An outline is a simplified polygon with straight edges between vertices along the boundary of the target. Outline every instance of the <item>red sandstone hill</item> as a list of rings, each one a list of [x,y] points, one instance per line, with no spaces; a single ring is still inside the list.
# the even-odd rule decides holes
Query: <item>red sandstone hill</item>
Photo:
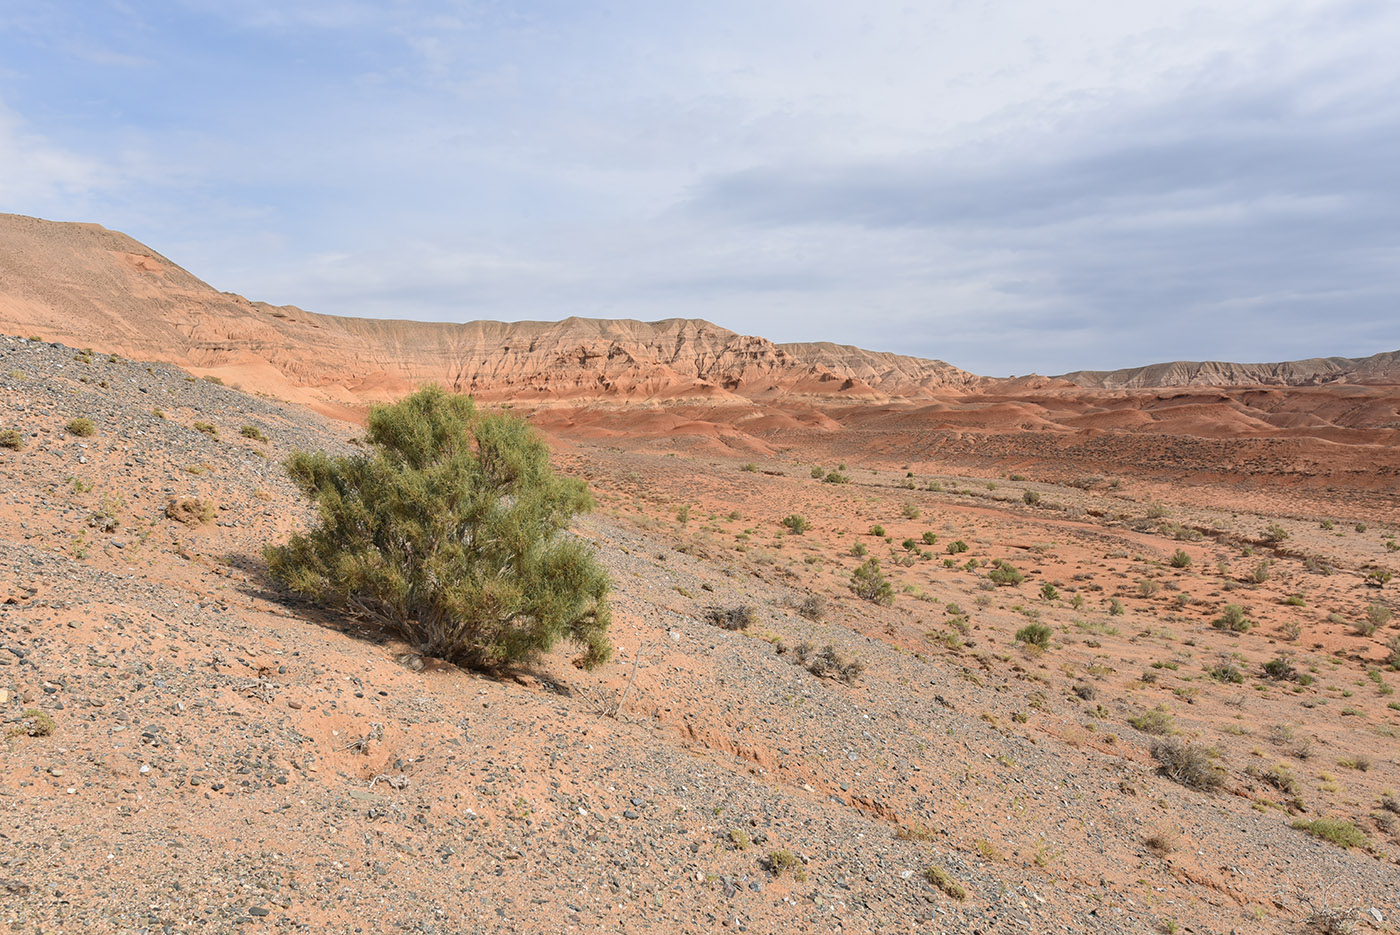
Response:
[[[500,322],[434,323],[346,318],[269,305],[215,290],[170,260],[125,235],[91,224],[60,223],[0,214],[0,331],[101,348],[136,357],[161,359],[282,396],[323,406],[356,405],[394,397],[429,379],[486,399],[543,402],[778,399],[810,396],[869,400],[928,395],[931,391],[972,388],[986,381],[946,363],[827,344],[778,345],[761,337],[741,335],[703,320],[669,319],[651,322],[573,318],[558,322]]]

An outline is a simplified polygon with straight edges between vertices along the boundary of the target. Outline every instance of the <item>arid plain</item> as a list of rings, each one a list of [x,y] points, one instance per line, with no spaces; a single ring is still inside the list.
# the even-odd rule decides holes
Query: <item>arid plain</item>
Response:
[[[926,931],[1283,932],[1330,926],[1392,931],[1400,914],[1400,581],[1400,355],[1266,365],[1176,364],[1107,373],[989,379],[944,363],[824,344],[776,344],[697,321],[425,324],[333,318],[220,293],[137,241],[101,228],[1,216],[0,246],[0,428],[17,434],[0,452],[0,714],[5,734],[0,783],[0,917],[13,931]],[[268,581],[259,551],[311,519],[278,463],[294,449],[355,450],[364,409],[432,380],[527,416],[550,438],[558,468],[589,479],[598,507],[579,527],[614,576],[614,662],[585,673],[562,647],[537,667],[495,680],[419,657],[389,634],[293,600]],[[858,596],[852,574],[875,557],[893,591],[888,604]]]

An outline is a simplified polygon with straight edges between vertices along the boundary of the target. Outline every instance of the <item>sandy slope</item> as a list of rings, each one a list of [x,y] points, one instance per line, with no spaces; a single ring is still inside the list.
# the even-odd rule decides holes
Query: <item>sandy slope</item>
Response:
[[[1292,931],[1324,904],[1400,917],[1396,895],[1400,717],[1384,647],[1395,626],[1357,635],[1367,602],[1394,597],[1361,584],[1367,567],[1400,568],[1385,544],[1400,528],[1393,502],[1358,530],[1344,491],[1320,513],[1276,511],[1273,488],[1201,487],[1228,508],[1166,499],[1172,490],[1135,478],[1080,487],[980,475],[927,460],[909,474],[850,456],[845,486],[811,480],[805,451],[741,462],[559,442],[560,466],[590,478],[602,508],[579,527],[615,575],[617,661],[598,674],[575,670],[565,646],[517,679],[491,680],[428,660],[423,670],[388,633],[287,600],[264,577],[258,550],[308,519],[275,462],[294,446],[347,451],[352,427],[185,376],[177,370],[10,339],[0,341],[0,428],[19,428],[26,447],[0,454],[0,716],[8,733],[0,779],[0,917],[16,930],[102,932],[285,929],[451,932],[667,931]],[[1160,706],[1184,738],[1218,748],[1225,788],[1204,794],[1161,777],[1133,717]],[[830,643],[867,666],[853,685],[810,675],[776,644]],[[900,595],[890,609],[857,600],[846,589],[857,543],[883,559]],[[1341,849],[1288,826],[1318,816],[1352,820],[1368,838],[1366,849]],[[218,504],[215,522],[187,527],[164,516],[167,499],[194,495]],[[740,633],[711,626],[707,609],[753,604],[760,622]],[[1257,627],[1239,635],[1209,625],[1226,602],[1243,603]],[[1017,588],[991,585],[985,563],[1008,558],[1028,579]],[[1052,626],[1051,647],[1031,652],[1014,638],[1030,619]],[[1260,667],[1284,651],[1309,681],[1273,681]],[[953,900],[923,878],[936,865],[968,891]],[[821,621],[805,620],[792,608],[812,593],[830,601]],[[813,520],[806,535],[788,535],[778,520],[796,511]],[[769,871],[768,855],[793,853],[802,873]],[[62,431],[77,414],[97,423],[91,439]],[[49,736],[31,736],[34,708],[53,718]],[[1259,532],[1279,521],[1290,536],[1266,547]],[[1226,662],[1243,674],[1239,685],[1206,674]],[[944,545],[960,538],[970,547],[946,568]],[[599,712],[618,702],[635,669],[637,678],[616,719]],[[927,557],[901,544],[934,533]],[[1179,547],[1194,559],[1184,570],[1164,562]],[[242,425],[259,427],[268,443],[242,437]],[[1269,559],[1263,584],[1248,580]]]

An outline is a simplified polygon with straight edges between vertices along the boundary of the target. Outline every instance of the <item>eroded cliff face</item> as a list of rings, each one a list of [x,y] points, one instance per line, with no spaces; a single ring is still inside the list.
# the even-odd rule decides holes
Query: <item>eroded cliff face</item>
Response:
[[[398,397],[424,381],[436,381],[487,400],[606,402],[825,398],[863,400],[926,396],[940,389],[974,387],[986,381],[945,363],[828,344],[776,345],[765,338],[740,334],[702,320],[670,319],[653,322],[572,318],[557,322],[500,322],[434,323],[343,318],[257,302],[217,290],[131,237],[95,225],[58,223],[0,214],[0,331],[168,361],[298,401],[349,406]]]
[[[1400,383],[1400,351],[1390,351],[1363,358],[1329,357],[1270,363],[1251,363],[1176,361],[1110,371],[1076,371],[1058,377],[1083,387],[1102,388],[1130,388],[1196,386],[1310,386],[1330,383],[1391,384]]]

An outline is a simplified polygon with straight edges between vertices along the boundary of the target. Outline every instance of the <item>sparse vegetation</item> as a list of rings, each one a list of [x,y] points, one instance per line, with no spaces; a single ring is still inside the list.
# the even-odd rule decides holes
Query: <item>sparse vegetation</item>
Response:
[[[930,865],[924,872],[925,880],[949,897],[956,900],[966,900],[967,892],[964,886],[951,877],[943,868],[936,865]]]
[[[295,484],[320,507],[321,518],[313,529],[265,552],[272,576],[298,594],[384,620],[419,651],[475,668],[497,670],[528,662],[566,636],[584,648],[582,664],[591,668],[609,659],[609,578],[585,542],[563,535],[572,517],[591,508],[592,501],[584,481],[554,475],[546,444],[525,421],[506,414],[481,415],[469,398],[430,385],[395,405],[375,407],[367,420],[370,452],[347,458],[297,452],[285,464]]]
[[[1138,715],[1129,718],[1130,725],[1144,733],[1152,735],[1163,736],[1173,733],[1175,729],[1175,720],[1172,714],[1160,706],[1143,712]]]
[[[165,511],[167,517],[186,525],[195,526],[213,522],[217,514],[215,505],[210,501],[198,498],[173,498],[168,502]]]
[[[851,577],[850,588],[860,598],[882,606],[892,605],[894,598],[894,589],[882,573],[879,559],[871,557],[854,570]]]
[[[783,519],[781,523],[791,534],[800,535],[811,529],[811,523],[804,517],[798,514],[791,514]]]
[[[0,430],[0,448],[16,451],[22,450],[24,446],[24,441],[22,436],[17,430],[11,429]]]
[[[708,609],[706,613],[706,620],[714,625],[728,630],[739,631],[745,630],[756,624],[759,619],[757,608],[748,604],[743,604],[727,608],[713,607]]]
[[[259,427],[251,425],[243,425],[240,430],[241,436],[246,438],[265,443],[269,440]]]
[[[214,424],[202,421],[196,421],[191,424],[194,429],[212,438],[218,438],[218,429]]]
[[[1305,820],[1301,819],[1292,822],[1291,827],[1302,831],[1343,848],[1364,847],[1369,843],[1366,835],[1350,821],[1341,818],[1321,817],[1315,819]]]
[[[1225,778],[1225,771],[1214,763],[1213,751],[1174,737],[1167,737],[1153,743],[1151,752],[1161,767],[1163,774],[1174,781],[1191,788],[1203,791],[1213,791],[1223,785]]]
[[[1032,623],[1020,628],[1014,636],[1017,642],[1038,647],[1043,649],[1049,646],[1053,633],[1050,627],[1040,623]]]
[[[944,550],[950,555],[955,555],[969,551],[969,545],[964,541],[959,539],[947,543]]]
[[[789,872],[796,880],[803,881],[807,878],[806,870],[800,859],[788,850],[778,850],[769,853],[766,860],[767,869],[776,877]]]
[[[55,731],[57,726],[53,717],[43,710],[34,708],[24,710],[16,723],[7,730],[6,736],[11,738],[20,736],[37,737],[46,737],[52,735]]]
[[[988,578],[997,586],[1017,586],[1024,581],[1024,576],[1013,566],[1005,560],[999,559],[994,562],[991,570],[988,574]]]
[[[95,434],[96,430],[96,426],[91,419],[84,417],[78,417],[70,420],[65,427],[67,432],[72,435],[79,437],[89,437]]]
[[[1246,617],[1243,607],[1236,604],[1227,604],[1223,610],[1221,615],[1212,621],[1212,626],[1218,629],[1241,633],[1246,632],[1253,627],[1253,622]]]
[[[1175,568],[1183,569],[1189,567],[1192,562],[1190,555],[1183,550],[1178,548],[1173,554],[1170,560],[1170,565]]]
[[[784,643],[779,643],[777,649],[780,654],[791,654],[794,661],[815,676],[834,679],[851,684],[865,671],[866,665],[861,661],[830,644],[819,649],[810,641],[804,640],[791,647]]]
[[[805,596],[799,603],[796,609],[799,615],[811,621],[818,622],[825,620],[829,612],[829,601],[822,595],[813,593]]]

